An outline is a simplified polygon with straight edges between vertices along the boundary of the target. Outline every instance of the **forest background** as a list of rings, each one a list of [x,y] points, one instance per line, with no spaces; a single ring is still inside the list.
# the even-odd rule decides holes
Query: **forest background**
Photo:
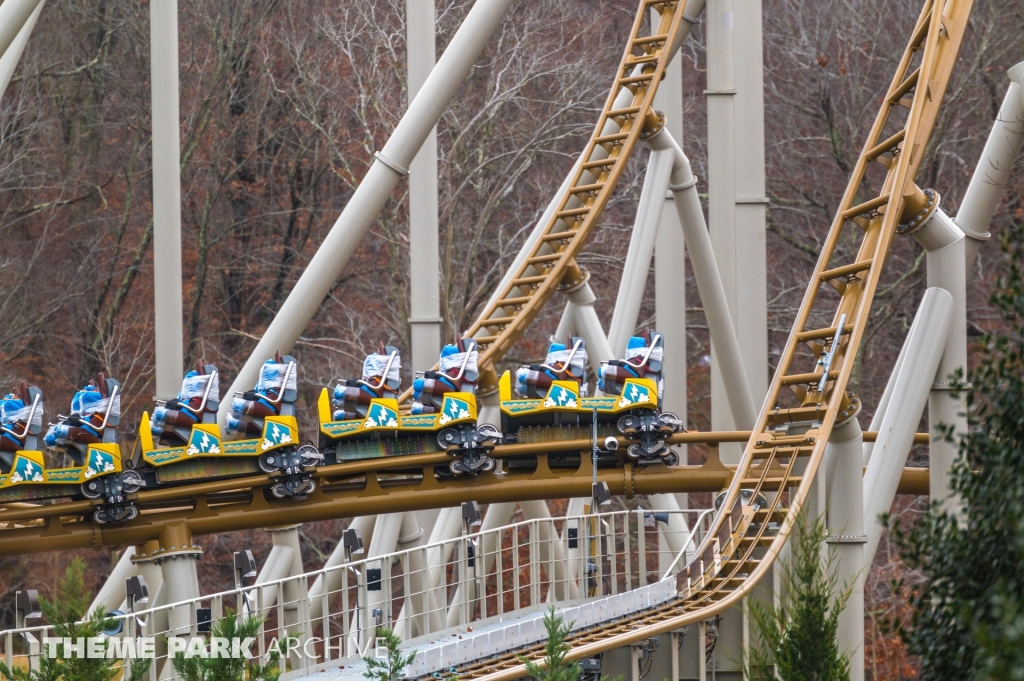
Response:
[[[405,0],[350,3],[319,0],[194,0],[179,4],[185,362],[213,361],[231,381],[406,108]],[[153,249],[148,3],[137,0],[68,0],[46,5],[0,108],[0,337],[0,387],[24,379],[43,388],[49,418],[65,410],[76,387],[101,370],[121,380],[124,389],[122,446],[134,443],[139,416],[153,401]],[[534,0],[516,2],[438,126],[442,299],[446,337],[470,325],[585,143],[606,94],[635,10],[633,0]],[[773,371],[839,199],[919,9],[917,0],[764,0],[764,39],[768,233],[769,372]],[[294,350],[300,362],[300,422],[308,431],[319,389],[358,374],[363,357],[380,339],[408,350],[409,257],[408,240],[407,184],[401,183]],[[946,211],[954,215],[1006,90],[1005,69],[1024,58],[1024,0],[978,0],[917,183],[940,190]],[[869,420],[925,287],[924,252],[912,239],[900,238],[892,249],[853,380]],[[610,317],[647,157],[638,153],[579,262],[589,268],[604,324]],[[867,581],[867,674],[872,680],[914,677],[915,664],[879,623],[906,610],[904,597],[890,588],[892,578],[915,579],[883,540]],[[707,164],[704,30],[699,24],[682,47],[686,151],[706,193]],[[709,336],[688,265],[689,424],[710,428]],[[55,585],[73,553],[0,557],[0,625],[11,623],[14,590]],[[269,533],[256,531],[204,537],[200,576],[204,592],[231,584],[230,551],[249,547],[262,559],[270,549]],[[996,244],[989,244],[971,268],[968,284],[969,334],[1000,330],[1001,319],[986,303],[1001,266]],[[541,359],[562,307],[555,300],[506,359],[511,365]],[[308,569],[318,568],[347,523],[346,519],[303,526]],[[1024,219],[1024,179],[1017,172],[993,221],[993,233]],[[438,51],[442,50],[469,8],[469,0],[437,0]],[[118,553],[87,551],[91,578],[101,585]],[[900,496],[892,510],[912,525],[928,499]],[[654,323],[653,271],[638,327]],[[927,450],[914,450],[910,465],[927,466]],[[690,462],[703,461],[704,450],[690,447]]]

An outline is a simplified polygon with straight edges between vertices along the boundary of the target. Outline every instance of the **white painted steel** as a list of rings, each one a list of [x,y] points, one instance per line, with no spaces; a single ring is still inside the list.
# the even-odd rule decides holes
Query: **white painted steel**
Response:
[[[438,544],[421,546],[341,564],[302,575],[288,575],[295,556],[285,537],[275,545],[257,584],[238,590],[188,598],[136,609],[136,615],[149,624],[144,634],[162,639],[170,633],[168,618],[177,636],[196,632],[198,608],[210,607],[215,620],[228,608],[244,607],[251,616],[271,617],[263,623],[252,651],[264,653],[271,640],[283,634],[276,623],[287,621],[280,615],[290,603],[277,603],[274,594],[294,588],[327,606],[316,613],[300,601],[295,609],[309,625],[297,631],[300,642],[312,641],[309,652],[316,652],[318,663],[308,665],[310,672],[323,667],[325,652],[330,663],[343,662],[347,667],[358,655],[353,641],[370,641],[368,630],[343,630],[344,623],[353,621],[355,611],[367,607],[365,581],[356,589],[353,575],[366,575],[366,567],[391,566],[393,592],[385,587],[381,593],[394,599],[378,606],[396,616],[400,612],[393,604],[400,599],[421,597],[417,592],[407,593],[400,573],[413,553],[447,557],[465,540],[461,536]],[[463,627],[458,630],[465,642],[447,652],[454,664],[483,657],[539,639],[545,634],[538,621],[547,602],[557,596],[575,576],[567,571],[562,585],[555,566],[566,555],[565,538],[558,538],[557,529],[562,522],[581,528],[586,517],[540,518],[467,535],[481,550],[476,557],[481,568],[480,585],[484,584],[483,564],[492,566],[486,571],[491,599],[480,599],[471,613],[473,636]],[[634,560],[632,570],[623,570],[645,535],[636,510],[603,513],[595,519],[602,533],[598,557],[603,576],[594,601],[561,601],[563,612],[581,628],[656,604],[675,595],[674,565],[666,580],[660,581],[656,572],[645,589],[636,588],[647,577]],[[438,565],[440,592],[449,594],[465,584],[465,571],[452,571],[458,554],[437,564],[424,561],[423,565]],[[161,566],[166,580],[178,587],[193,588],[185,566],[194,564],[194,558],[169,560]],[[518,586],[517,612],[495,612],[496,599],[504,600]],[[699,544],[708,523],[693,521],[695,535],[678,538],[678,545]],[[452,632],[432,628],[427,637],[409,643],[431,649],[431,636],[435,642]],[[309,585],[340,583],[339,589],[315,595]],[[710,517],[711,511],[684,511],[669,515],[688,514],[687,518]],[[459,604],[442,599],[438,613],[442,615]],[[331,646],[325,651],[322,642],[325,621]],[[10,640],[20,631],[0,632],[0,642]],[[40,638],[47,635],[46,626],[31,629]],[[169,670],[165,657],[157,660],[157,666]],[[519,541],[523,536],[534,537],[535,541]],[[357,609],[354,598],[357,590],[360,601]],[[339,573],[340,579],[329,578],[330,573]],[[243,606],[243,591],[250,605]],[[535,508],[530,514],[544,515]],[[270,580],[271,572],[281,576]],[[182,589],[168,593],[171,598]]]
[[[966,261],[968,269],[972,267],[982,243],[989,238],[988,228],[1024,142],[1024,61],[1009,69],[1007,76],[1011,81],[990,134],[955,219],[970,239],[966,246]]]
[[[656,242],[655,268],[655,326],[665,339],[662,374],[665,382],[664,393],[660,401],[663,410],[676,414],[686,425],[688,400],[687,381],[686,280],[686,264],[685,241],[671,192],[666,191]],[[682,56],[677,53],[667,67],[665,77],[656,95],[655,106],[666,114],[665,126],[670,135],[681,143],[683,139],[683,85]],[[680,508],[688,507],[688,494],[678,492],[675,496]],[[675,446],[681,462],[687,462],[687,445]]]
[[[927,251],[927,286],[943,289],[950,293],[954,303],[949,332],[928,400],[929,437],[930,499],[941,503],[951,511],[957,502],[950,498],[950,470],[958,452],[958,438],[967,433],[966,405],[963,399],[954,398],[951,389],[954,372],[960,371],[962,381],[966,379],[967,361],[967,331],[965,247],[966,243],[964,232],[938,207],[930,220],[913,236]],[[954,442],[949,442],[939,428],[944,425],[954,427]]]
[[[864,681],[864,604],[863,583],[857,580],[859,572],[866,569],[864,557],[863,476],[862,462],[863,454],[863,439],[859,421],[855,417],[833,428],[829,441],[834,450],[832,474],[828,484],[828,502],[827,509],[830,547],[837,562],[837,589],[841,590],[850,584],[851,592],[846,606],[839,615],[837,637],[839,650],[850,653],[850,681]]]
[[[17,38],[19,33],[40,3],[40,0],[5,0],[0,6],[0,55],[5,54]]]
[[[29,16],[6,51],[0,55],[0,100],[2,98],[12,77],[32,31],[46,0],[40,0]]]
[[[342,564],[347,560],[342,542],[338,541],[328,558],[323,567],[323,571],[315,580],[310,588],[310,619],[317,619],[321,617],[323,604],[322,597],[325,593],[335,592],[341,589],[341,572],[332,569]],[[353,519],[348,527],[358,530],[363,539],[370,538],[373,532],[377,516],[361,516]]]
[[[440,302],[437,160],[437,134],[434,126],[409,166],[410,274],[410,313],[411,351],[412,367],[421,369],[432,366],[436,361],[441,346],[442,326]],[[436,56],[435,33],[435,0],[406,0],[408,97],[411,101],[421,89],[434,65]]]
[[[890,404],[880,425],[875,448],[864,476],[864,503],[863,522],[867,539],[864,549],[865,562],[871,560],[877,548],[883,529],[878,519],[881,514],[889,512],[893,500],[944,349],[944,343],[936,340],[946,338],[955,306],[952,296],[943,289],[927,288],[906,341],[908,349],[893,388]],[[861,588],[867,575],[867,570],[861,570],[859,579]]]
[[[467,76],[477,58],[507,12],[512,0],[477,0],[378,156],[388,161],[375,160],[255,348],[227,393],[242,392],[255,384],[259,366],[276,351],[286,352],[290,350],[337,280],[361,239],[377,217],[403,175],[391,166],[407,168]],[[222,428],[231,400],[223,400],[219,416]]]
[[[183,375],[183,336],[181,254],[181,207],[179,115],[178,24],[178,0],[151,0],[150,5],[152,136],[153,158],[153,211],[155,376],[156,399],[164,400],[173,399],[179,392]],[[224,399],[221,404],[230,405],[231,399]]]
[[[737,428],[752,429],[757,414],[747,378],[738,341],[703,213],[689,161],[678,144],[665,129],[647,141],[652,148],[672,149],[676,159],[669,187],[673,191],[674,202],[690,253],[690,260],[712,339],[720,360],[719,365],[729,388],[726,394]]]
[[[135,575],[137,571],[132,559],[135,555],[135,546],[128,546],[122,552],[116,565],[94,598],[87,611],[91,613],[101,607],[108,612],[120,608],[125,600],[125,582],[128,577]]]
[[[626,343],[638,324],[638,316],[646,287],[666,193],[675,160],[673,149],[666,148],[651,151],[634,221],[630,243],[622,272],[608,337],[612,352],[618,357],[625,356]]]

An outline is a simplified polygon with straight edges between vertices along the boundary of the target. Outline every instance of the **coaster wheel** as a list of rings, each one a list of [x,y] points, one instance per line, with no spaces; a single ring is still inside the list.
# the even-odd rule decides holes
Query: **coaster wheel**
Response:
[[[437,438],[438,445],[444,450],[448,450],[452,447],[458,446],[461,439],[458,430],[451,428],[445,428],[438,433]]]
[[[100,499],[103,495],[105,486],[102,480],[97,478],[95,479],[89,480],[81,484],[81,491],[84,496],[89,499]]]
[[[258,461],[259,468],[264,472],[269,474],[279,470],[280,465],[285,462],[285,458],[281,453],[274,451],[266,452],[260,455]]]
[[[133,494],[146,485],[142,477],[137,471],[129,469],[124,471],[120,477],[120,481],[122,488],[123,494]]]

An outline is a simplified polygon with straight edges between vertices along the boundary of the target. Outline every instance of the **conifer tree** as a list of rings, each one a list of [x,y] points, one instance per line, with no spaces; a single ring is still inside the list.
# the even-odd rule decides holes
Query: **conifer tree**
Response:
[[[810,523],[801,512],[789,542],[792,548],[791,558],[781,567],[784,597],[778,607],[752,599],[749,606],[756,634],[756,642],[751,645],[746,676],[753,681],[768,681],[777,678],[783,681],[848,681],[850,674],[849,653],[839,650],[837,640],[838,618],[850,595],[849,585],[844,585],[837,595],[837,580],[833,557],[823,559],[822,547],[827,534],[824,520],[820,518]]]

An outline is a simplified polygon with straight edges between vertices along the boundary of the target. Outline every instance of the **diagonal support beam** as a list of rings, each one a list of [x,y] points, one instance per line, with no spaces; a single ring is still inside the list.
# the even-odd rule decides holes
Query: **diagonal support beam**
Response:
[[[261,364],[276,351],[289,352],[334,285],[365,233],[374,222],[400,180],[406,175],[414,157],[469,73],[475,61],[511,6],[512,0],[477,0],[382,150],[376,154],[376,158],[341,214],[258,343],[229,390],[228,395],[248,389],[255,384]],[[231,399],[224,399],[218,416],[223,427],[231,403]]]

